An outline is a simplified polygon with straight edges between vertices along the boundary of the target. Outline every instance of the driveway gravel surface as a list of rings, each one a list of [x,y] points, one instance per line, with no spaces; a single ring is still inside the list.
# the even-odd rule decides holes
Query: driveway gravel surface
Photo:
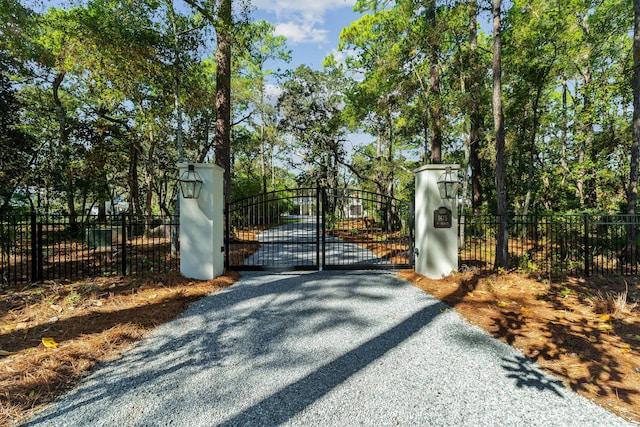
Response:
[[[487,333],[467,323],[452,309],[388,272],[347,271],[325,272],[303,273],[246,273],[235,286],[194,303],[182,316],[150,333],[117,361],[101,364],[78,387],[22,425],[28,426],[463,426],[624,426],[630,424],[564,387],[561,381],[544,373],[518,351],[490,337]]]

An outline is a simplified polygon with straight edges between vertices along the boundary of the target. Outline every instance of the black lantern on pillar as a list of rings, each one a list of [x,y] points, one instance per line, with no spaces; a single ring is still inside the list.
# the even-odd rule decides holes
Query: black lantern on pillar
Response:
[[[455,199],[457,196],[458,188],[460,183],[458,178],[457,173],[452,172],[451,167],[447,167],[444,174],[441,175],[437,183],[441,199]]]
[[[193,164],[189,164],[187,170],[180,177],[179,182],[183,197],[187,199],[197,199],[199,195],[203,185],[203,181],[200,175],[196,172]]]

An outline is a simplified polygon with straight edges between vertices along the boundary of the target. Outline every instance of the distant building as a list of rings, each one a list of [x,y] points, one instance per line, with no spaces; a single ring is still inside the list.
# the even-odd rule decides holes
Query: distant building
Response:
[[[293,215],[311,216],[315,214],[315,208],[316,198],[309,196],[302,196],[294,198],[294,207],[291,213]]]
[[[362,199],[359,198],[359,194],[356,192],[345,207],[344,210],[345,217],[351,219],[363,218],[363,217],[367,216],[367,212],[364,208],[362,203]]]
[[[122,200],[121,196],[117,196],[112,202],[105,202],[105,212],[109,215],[114,214],[118,214],[126,212],[129,210],[129,203],[123,200]],[[99,207],[95,206],[91,208],[90,215],[99,215]]]

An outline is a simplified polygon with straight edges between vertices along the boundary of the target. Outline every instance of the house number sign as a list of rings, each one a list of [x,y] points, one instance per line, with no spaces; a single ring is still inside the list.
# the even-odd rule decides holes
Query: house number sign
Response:
[[[434,211],[434,228],[452,228],[452,211],[445,207],[441,207]]]

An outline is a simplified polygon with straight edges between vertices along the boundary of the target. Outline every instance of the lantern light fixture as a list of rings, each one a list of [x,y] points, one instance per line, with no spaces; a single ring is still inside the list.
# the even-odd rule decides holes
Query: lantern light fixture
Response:
[[[451,167],[447,167],[444,173],[440,177],[437,183],[441,199],[455,199],[457,196],[457,194],[460,183],[457,173],[452,172]]]
[[[188,199],[196,199],[198,198],[203,185],[203,181],[200,175],[195,171],[195,167],[193,164],[189,164],[187,170],[183,172],[179,179],[179,182],[183,197],[183,198]]]

